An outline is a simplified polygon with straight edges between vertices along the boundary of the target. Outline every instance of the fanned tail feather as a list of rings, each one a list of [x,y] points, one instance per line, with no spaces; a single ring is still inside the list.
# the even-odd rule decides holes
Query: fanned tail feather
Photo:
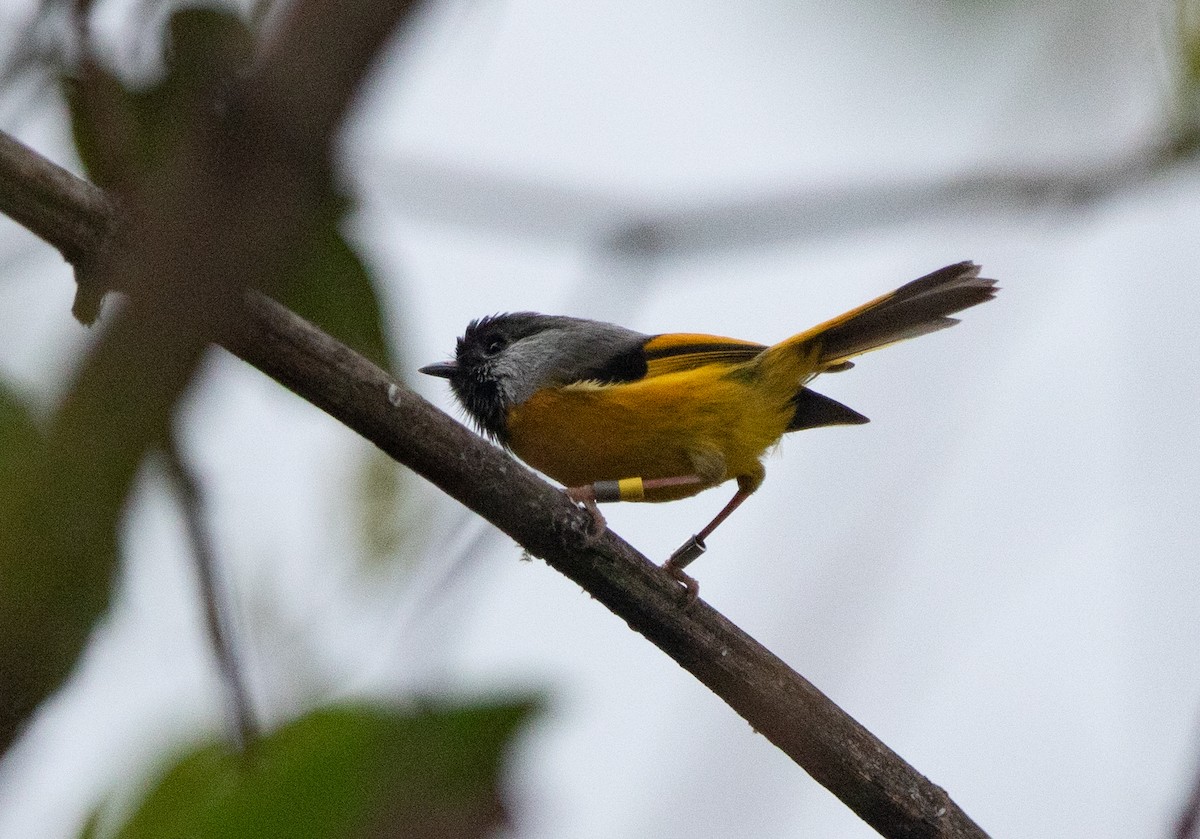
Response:
[[[766,364],[791,359],[782,366],[799,372],[801,385],[819,373],[841,371],[853,366],[850,359],[861,354],[954,325],[958,320],[950,315],[992,299],[996,293],[995,280],[979,277],[980,267],[972,262],[965,261],[942,268],[844,314],[775,345],[763,353]],[[822,426],[865,423],[867,418],[836,401],[801,386],[793,397],[794,414],[786,430],[791,431]]]
[[[949,327],[959,321],[950,315],[992,299],[996,294],[995,280],[979,277],[980,267],[973,262],[965,261],[939,269],[842,315],[788,339],[778,346],[794,347],[816,343],[819,347],[819,371],[837,368],[855,356],[905,340]]]

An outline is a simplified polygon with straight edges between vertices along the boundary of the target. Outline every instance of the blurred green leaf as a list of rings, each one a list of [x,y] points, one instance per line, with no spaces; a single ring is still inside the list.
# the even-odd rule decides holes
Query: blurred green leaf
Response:
[[[405,516],[405,501],[421,497],[413,491],[408,476],[414,474],[399,466],[395,461],[375,447],[365,448],[356,484],[359,520],[355,529],[360,534],[363,558],[369,566],[379,566],[400,556],[406,544],[412,549],[402,553],[413,560],[419,555],[415,542],[423,535],[420,523],[413,514]]]
[[[47,444],[17,397],[0,386],[0,750],[6,747],[38,704],[61,683],[82,650],[93,625],[107,605],[116,558],[117,527],[139,454],[104,463],[86,477],[71,465],[73,456],[89,457],[82,444],[73,454]]]
[[[528,701],[505,704],[432,708],[408,714],[357,706],[317,711],[257,742],[246,756],[235,755],[225,746],[210,746],[186,756],[163,777],[118,835],[119,839],[230,839],[249,837],[265,839],[349,839],[353,837],[476,837],[490,835],[503,819],[498,790],[498,772],[513,735],[534,708]]]
[[[151,180],[184,140],[200,109],[224,107],[232,81],[250,65],[254,49],[254,33],[242,20],[224,10],[193,8],[173,12],[167,26],[164,76],[142,89],[129,89],[113,73],[96,65],[81,78],[63,80],[76,147],[90,177],[100,186],[120,192]],[[311,220],[313,232],[306,251],[296,255],[297,268],[287,286],[279,292],[280,301],[387,370],[393,368],[378,299],[365,266],[342,235],[341,224],[350,204],[330,186],[317,218]],[[87,324],[99,309],[97,290],[81,288],[76,307],[78,317]]]
[[[394,369],[378,299],[367,269],[341,233],[341,224],[347,210],[347,202],[331,193],[326,198],[307,252],[298,260],[299,268],[279,295],[279,301],[319,326],[384,369]]]
[[[128,492],[146,448],[164,437],[174,400],[186,383],[203,347],[185,332],[173,336],[167,349],[134,318],[118,319],[83,364],[77,383],[53,419],[43,441],[19,400],[0,387],[0,750],[6,747],[39,703],[60,685],[83,649],[93,625],[107,607],[117,558],[117,529]],[[78,82],[68,85],[74,129],[81,156],[97,181],[120,191],[156,184],[155,175],[173,155],[200,113],[209,114],[227,105],[226,87],[246,66],[252,53],[253,35],[235,16],[213,10],[189,9],[171,15],[165,74],[160,81],[141,90],[128,90],[116,75],[87,63]],[[386,356],[378,310],[365,270],[337,231],[345,204],[330,195],[313,225],[313,271],[301,271],[309,313],[319,322],[378,358]],[[78,308],[87,317],[103,289],[92,289]]]
[[[27,408],[12,390],[0,382],[0,480],[7,486],[12,486],[15,471],[26,461],[31,458],[39,458],[42,454],[43,439],[33,421]],[[6,500],[9,496],[0,496],[0,505]]]
[[[90,179],[98,185],[108,189],[118,188],[125,184],[126,173],[148,156],[142,149],[143,137],[134,130],[134,98],[114,75],[97,65],[89,76],[86,96],[81,80],[74,77],[65,77],[62,82],[64,96],[67,104],[76,151]],[[120,132],[123,136],[114,141],[105,136],[118,120],[127,129]]]
[[[1200,0],[1179,0],[1177,34],[1179,43],[1181,79],[1180,88],[1180,97],[1173,144],[1176,155],[1191,155],[1200,144]]]
[[[79,839],[100,839],[101,835],[100,830],[100,815],[98,811],[91,814],[81,829]]]
[[[164,436],[174,398],[183,387],[202,349],[189,337],[167,342],[128,319],[117,323],[84,361],[73,389],[51,421],[43,444],[15,399],[4,393],[0,466],[0,748],[6,747],[40,702],[59,686],[84,648],[93,625],[107,608],[117,559],[117,529],[128,492],[146,448]],[[198,110],[215,108],[222,85],[250,59],[252,39],[235,17],[210,11],[187,10],[171,16],[165,75],[159,84],[142,91],[128,91],[117,76],[86,60],[76,81],[66,84],[79,153],[97,182],[121,192],[150,182],[179,144]],[[104,289],[83,282],[74,309],[84,321],[94,316]],[[153,341],[157,355],[149,360],[145,347]]]
[[[1178,36],[1180,41],[1184,70],[1189,87],[1194,87],[1200,83],[1200,2],[1196,0],[1179,0],[1178,11]]]
[[[168,20],[164,46],[164,75],[155,83],[137,90],[126,87],[115,74],[93,62],[81,78],[63,79],[77,151],[91,179],[103,188],[127,190],[152,177],[175,152],[201,111],[218,107],[231,81],[249,65],[254,51],[254,35],[238,17],[220,9],[188,8],[175,11]]]

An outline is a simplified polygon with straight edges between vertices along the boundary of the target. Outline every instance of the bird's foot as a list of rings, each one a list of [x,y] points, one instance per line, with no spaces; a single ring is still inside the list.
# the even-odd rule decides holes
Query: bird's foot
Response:
[[[590,514],[592,521],[586,535],[591,542],[599,538],[607,531],[607,522],[597,503],[594,488],[591,484],[587,486],[566,488],[565,492],[572,501],[583,506]]]
[[[662,567],[673,578],[685,588],[685,608],[691,606],[698,598],[699,586],[695,578],[685,573],[683,569],[706,551],[704,540],[694,535],[671,555]]]

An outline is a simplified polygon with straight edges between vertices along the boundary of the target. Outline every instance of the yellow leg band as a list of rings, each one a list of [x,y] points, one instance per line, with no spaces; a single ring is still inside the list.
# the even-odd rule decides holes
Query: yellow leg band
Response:
[[[599,481],[591,484],[596,502],[635,501],[643,500],[645,496],[643,480],[639,477],[616,480]]]
[[[643,500],[645,496],[643,482],[642,478],[637,477],[618,480],[618,484],[620,500],[625,501],[638,501]]]

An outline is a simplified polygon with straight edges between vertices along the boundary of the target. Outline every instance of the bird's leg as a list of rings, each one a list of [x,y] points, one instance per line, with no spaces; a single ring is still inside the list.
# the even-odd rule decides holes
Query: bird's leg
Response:
[[[734,496],[720,512],[698,533],[694,535],[672,554],[662,567],[687,589],[689,603],[695,600],[698,593],[698,583],[682,570],[706,551],[705,539],[723,522],[754,492],[761,480],[738,478],[739,487]]]
[[[606,523],[597,505],[602,502],[644,500],[645,491],[669,487],[713,483],[699,474],[652,479],[630,478],[617,481],[602,481],[579,487],[568,488],[566,492],[571,499],[582,504],[591,512],[599,530],[592,535],[599,536],[605,531]],[[661,567],[686,589],[685,604],[689,605],[697,599],[699,589],[698,582],[682,570],[706,551],[705,539],[723,522],[757,489],[762,479],[762,475],[746,475],[738,478],[739,488],[731,500],[707,525],[673,553]]]
[[[583,486],[566,488],[565,492],[571,500],[584,506],[592,514],[594,529],[591,535],[595,538],[603,534],[607,527],[605,518],[598,507],[598,503],[621,501],[639,501],[644,499],[646,491],[669,487],[705,483],[704,479],[696,475],[644,479],[635,477],[618,480],[600,481]]]

